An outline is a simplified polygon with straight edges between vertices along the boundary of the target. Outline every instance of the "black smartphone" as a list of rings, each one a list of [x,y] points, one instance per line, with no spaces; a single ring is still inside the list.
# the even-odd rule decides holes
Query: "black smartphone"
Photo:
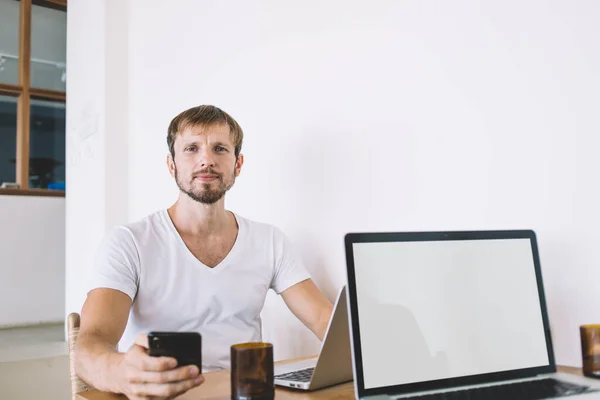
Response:
[[[201,349],[202,343],[200,334],[196,332],[161,332],[153,331],[148,334],[149,349],[147,353],[151,356],[159,357],[163,356],[176,358],[179,367],[187,365],[196,365],[202,374],[202,351]]]

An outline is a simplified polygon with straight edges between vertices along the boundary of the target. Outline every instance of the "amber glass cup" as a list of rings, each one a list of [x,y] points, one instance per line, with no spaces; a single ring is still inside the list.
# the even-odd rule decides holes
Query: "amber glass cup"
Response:
[[[275,391],[274,388],[274,374],[273,347],[271,343],[252,342],[238,344],[231,346],[231,400],[273,400]]]
[[[592,325],[584,325],[580,326],[581,345],[583,366],[583,374],[586,376],[596,378],[600,378],[600,324],[596,324]]]

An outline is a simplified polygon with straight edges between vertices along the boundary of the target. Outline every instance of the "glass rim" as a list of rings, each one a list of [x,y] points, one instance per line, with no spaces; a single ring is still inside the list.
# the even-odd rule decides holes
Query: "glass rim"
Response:
[[[242,350],[261,349],[266,349],[271,348],[274,346],[270,343],[266,342],[248,342],[244,343],[240,343],[232,345],[231,348],[237,350]]]
[[[600,329],[600,324],[584,324],[580,326],[580,329]]]

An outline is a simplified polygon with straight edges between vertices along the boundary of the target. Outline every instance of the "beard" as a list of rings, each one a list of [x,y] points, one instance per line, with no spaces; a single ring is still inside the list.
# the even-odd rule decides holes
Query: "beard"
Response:
[[[223,179],[223,174],[219,174],[209,169],[197,172],[192,175],[192,178],[186,188],[179,178],[177,168],[175,167],[175,180],[179,189],[193,200],[200,203],[209,205],[215,203],[220,200],[233,185],[235,182],[235,170],[232,175],[228,182]],[[218,186],[213,189],[211,187],[213,183],[198,183],[194,177],[202,173],[210,173],[218,176],[217,180]]]

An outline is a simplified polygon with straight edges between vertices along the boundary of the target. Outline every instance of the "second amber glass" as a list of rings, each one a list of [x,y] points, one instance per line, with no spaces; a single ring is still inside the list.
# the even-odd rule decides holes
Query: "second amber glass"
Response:
[[[580,327],[581,344],[583,367],[583,374],[589,377],[600,378],[600,324],[595,325],[584,325]]]
[[[251,342],[253,343],[242,343],[231,346],[231,400],[274,400],[274,377],[273,346],[269,343]]]

